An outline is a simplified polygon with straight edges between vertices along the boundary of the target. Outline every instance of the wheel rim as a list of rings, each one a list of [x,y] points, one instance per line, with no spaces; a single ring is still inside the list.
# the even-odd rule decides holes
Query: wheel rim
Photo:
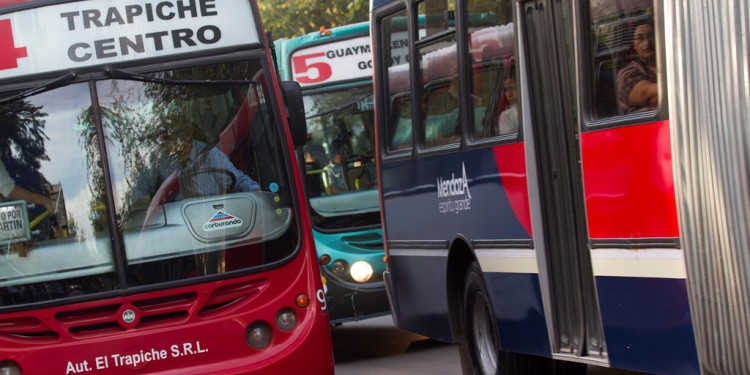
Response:
[[[497,366],[497,350],[494,338],[493,326],[491,321],[492,317],[483,294],[476,293],[473,300],[472,309],[472,329],[474,345],[476,349],[477,361],[483,374],[496,374]]]

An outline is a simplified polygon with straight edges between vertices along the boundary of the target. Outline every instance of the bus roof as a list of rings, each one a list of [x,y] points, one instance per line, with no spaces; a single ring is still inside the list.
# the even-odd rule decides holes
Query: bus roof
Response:
[[[329,29],[321,28],[322,30],[311,32],[300,37],[280,39],[276,42],[286,44],[289,51],[292,51],[302,46],[323,42],[329,39],[339,39],[363,35],[369,35],[369,22],[366,21],[358,23],[334,27]]]

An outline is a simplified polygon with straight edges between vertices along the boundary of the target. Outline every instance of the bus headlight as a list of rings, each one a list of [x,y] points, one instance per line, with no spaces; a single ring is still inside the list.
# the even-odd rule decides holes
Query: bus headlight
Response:
[[[256,321],[249,326],[246,331],[246,340],[249,346],[255,349],[264,349],[270,344],[272,336],[272,330],[269,324],[263,321]]]
[[[279,329],[286,332],[291,331],[297,324],[297,316],[295,312],[291,309],[287,308],[283,308],[277,313],[276,318],[276,324]]]
[[[373,274],[373,270],[372,266],[368,263],[364,261],[356,261],[351,267],[350,273],[353,279],[358,282],[366,282],[371,278]]]
[[[19,367],[18,366],[15,362],[9,361],[3,361],[1,362],[0,363],[0,375],[20,375],[22,374]]]
[[[336,275],[340,276],[344,274],[347,268],[347,262],[343,260],[339,259],[335,261],[334,261],[331,267],[332,272]]]

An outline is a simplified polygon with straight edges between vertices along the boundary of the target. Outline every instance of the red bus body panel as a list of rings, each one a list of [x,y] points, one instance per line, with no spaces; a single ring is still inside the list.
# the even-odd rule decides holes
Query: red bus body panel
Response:
[[[526,169],[525,148],[525,144],[521,142],[495,147],[493,149],[498,170],[504,189],[514,213],[531,238],[533,239],[533,232],[531,222],[531,216],[529,203],[528,178]]]
[[[590,239],[633,238],[678,238],[679,234],[674,185],[669,124],[668,120],[654,123],[587,132],[581,135],[583,170],[587,211]]]
[[[333,363],[328,319],[325,306],[314,297],[320,283],[317,273],[298,271],[312,268],[316,261],[307,249],[287,265],[265,273],[227,280],[60,307],[7,314],[0,321],[0,352],[11,354],[3,357],[21,364],[23,374],[68,374],[87,373],[130,374],[134,372],[166,374],[244,373],[265,374],[296,373],[331,374]],[[246,327],[254,321],[263,320],[273,327],[277,312],[284,307],[294,309],[299,319],[298,327],[287,333],[274,328],[272,343],[264,350],[251,349],[245,339]],[[296,308],[294,298],[300,293],[308,294],[312,303],[305,309]],[[133,309],[140,318],[131,324],[124,323],[120,317],[125,309]]]

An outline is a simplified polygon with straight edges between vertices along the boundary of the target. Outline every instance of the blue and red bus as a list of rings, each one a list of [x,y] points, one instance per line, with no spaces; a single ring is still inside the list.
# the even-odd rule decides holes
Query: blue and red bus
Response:
[[[747,7],[743,1],[599,0],[494,0],[373,0],[371,4],[378,166],[387,267],[384,279],[397,326],[443,341],[459,343],[464,374],[584,374],[587,367],[607,367],[659,374],[750,374],[747,359],[750,352],[748,255],[749,225],[748,120]],[[407,33],[408,59],[393,52]]]
[[[322,274],[324,278],[330,321],[334,324],[389,314],[390,310],[382,278],[385,267],[375,162],[371,53],[368,22],[325,29],[295,38],[277,40],[276,45],[282,79],[298,81],[302,88],[308,129],[308,139],[299,156],[305,161],[304,168],[311,221]]]
[[[299,84],[278,81],[256,3],[248,0],[4,1],[0,4],[0,229],[0,374],[128,374],[132,373],[229,374],[334,373],[328,313],[294,149],[307,139]]]

